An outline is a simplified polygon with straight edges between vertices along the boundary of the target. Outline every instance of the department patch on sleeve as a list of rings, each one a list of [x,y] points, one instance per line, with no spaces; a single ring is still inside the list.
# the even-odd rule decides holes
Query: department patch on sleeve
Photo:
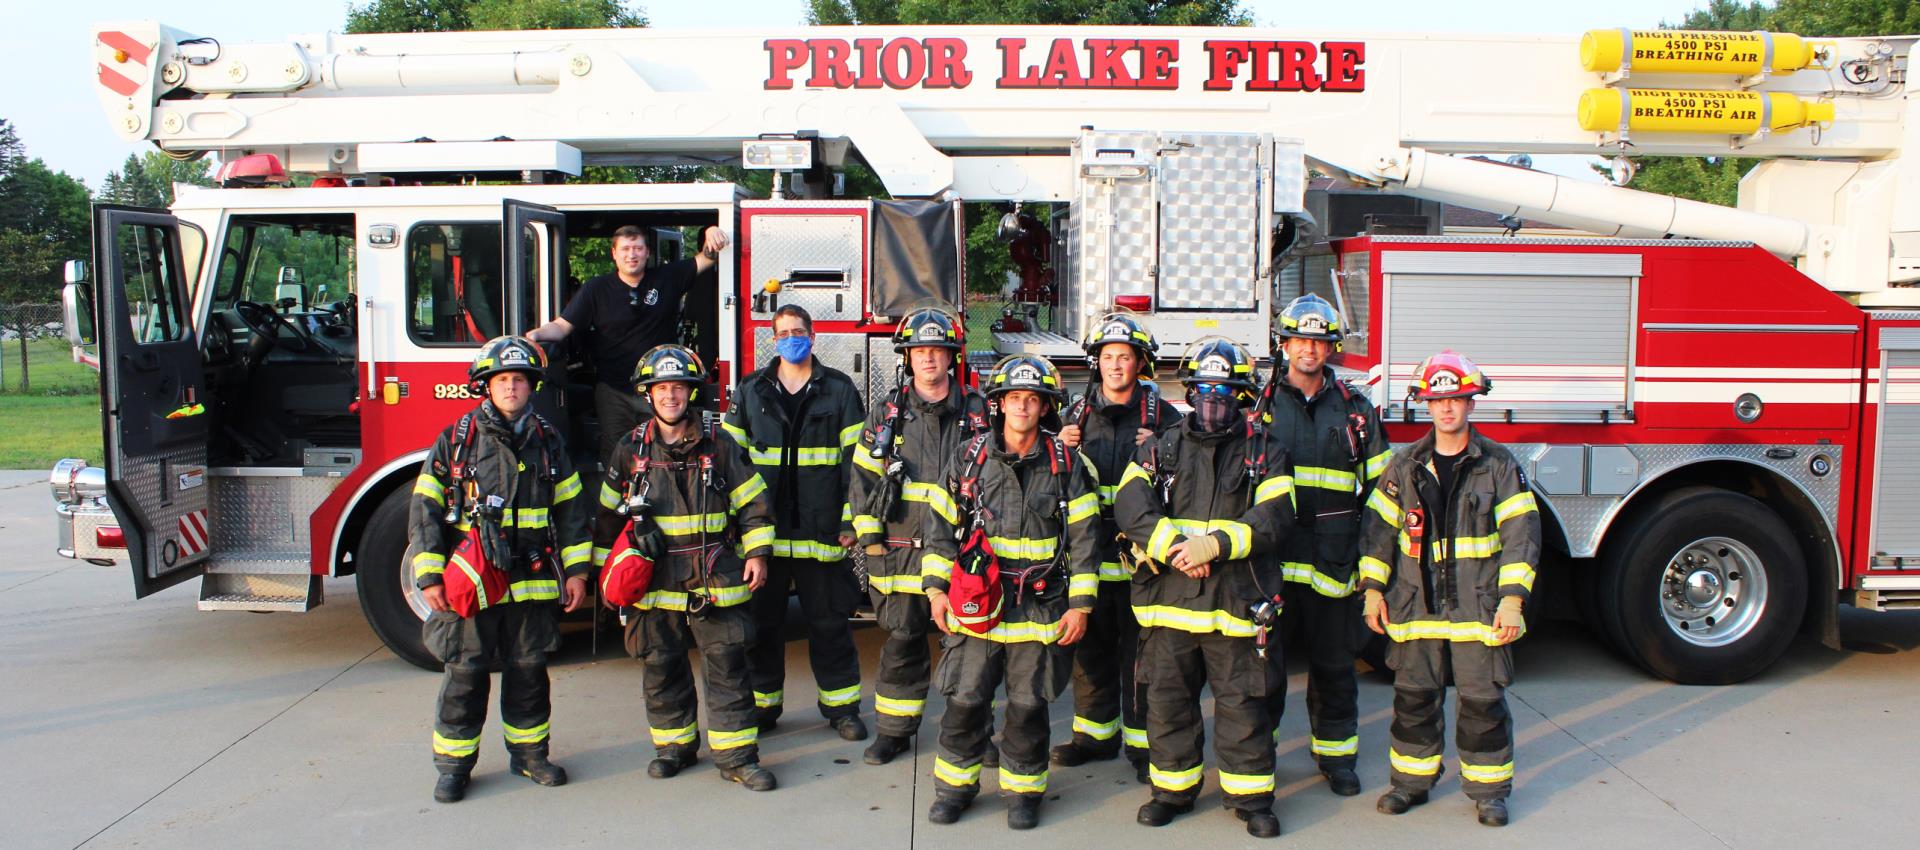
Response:
[[[1516,465],[1515,469],[1518,479],[1519,486],[1521,490],[1526,490],[1531,489],[1523,467]]]
[[[1381,482],[1381,488],[1388,496],[1397,500],[1400,494],[1396,481],[1390,479]]]

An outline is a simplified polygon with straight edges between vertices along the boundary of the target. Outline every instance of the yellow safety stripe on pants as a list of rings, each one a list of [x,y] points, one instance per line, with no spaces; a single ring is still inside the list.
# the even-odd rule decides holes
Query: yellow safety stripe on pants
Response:
[[[1122,563],[1115,561],[1104,561],[1099,564],[1097,575],[1098,580],[1102,582],[1111,582],[1130,581],[1132,576]]]
[[[734,731],[722,731],[709,728],[707,732],[707,741],[710,750],[717,752],[757,744],[758,727],[750,727],[744,730]]]
[[[737,513],[766,491],[767,487],[763,478],[755,473],[744,482],[735,487],[729,494],[729,503],[731,510]]]
[[[823,690],[818,692],[818,701],[822,706],[835,707],[858,704],[862,694],[861,687],[858,683],[844,688]]]
[[[446,737],[435,731],[432,735],[433,754],[461,758],[474,755],[477,751],[478,743],[478,738],[466,739],[454,739]]]
[[[1145,749],[1149,746],[1145,730],[1126,726],[1122,723],[1121,732],[1124,746],[1132,748]]]
[[[1445,640],[1456,642],[1479,642],[1489,646],[1502,645],[1494,626],[1476,621],[1456,622],[1432,620],[1417,620],[1404,623],[1387,623],[1387,634],[1393,641],[1400,642],[1422,639]]]
[[[867,450],[857,449],[852,454],[852,459],[856,465],[876,475],[884,475],[884,468],[880,461],[872,456]]]
[[[503,734],[507,744],[528,744],[537,743],[548,738],[550,727],[550,721],[531,728],[520,728],[503,722]]]
[[[1258,775],[1238,774],[1220,770],[1218,774],[1221,789],[1224,794],[1241,796],[1273,793],[1275,786],[1274,777],[1272,773]]]
[[[1251,555],[1252,535],[1251,527],[1236,520],[1221,519],[1205,520],[1168,519],[1176,533],[1188,537],[1196,537],[1218,531],[1226,535],[1228,542],[1220,557],[1229,560],[1245,559]],[[1157,525],[1153,539],[1159,539],[1160,529]],[[1170,549],[1172,544],[1170,539],[1167,544]]]
[[[1202,778],[1202,764],[1183,770],[1168,770],[1149,763],[1149,775],[1152,786],[1157,789],[1176,792],[1189,790],[1197,786]]]
[[[1045,561],[1055,557],[1058,541],[1053,537],[1041,539],[1025,538],[989,537],[988,542],[997,556],[1002,559],[1015,559],[1031,561]]]
[[[835,562],[845,558],[846,550],[838,545],[809,540],[792,540],[780,539],[776,537],[771,544],[773,556],[796,559]]]
[[[925,700],[914,700],[890,698],[883,695],[876,695],[875,702],[875,710],[877,714],[911,718],[920,716],[924,710]]]
[[[1097,574],[1074,574],[1069,576],[1069,596],[1097,596],[1100,578]]]
[[[880,575],[870,574],[868,578],[869,587],[883,594],[901,593],[906,594],[920,594],[924,592],[921,575],[916,572],[897,575]]]
[[[1368,498],[1367,505],[1371,509],[1393,528],[1401,528],[1403,524],[1403,513],[1399,505],[1381,489],[1374,489]]]
[[[855,423],[842,429],[839,435],[839,445],[843,449],[857,444],[860,434],[863,429],[863,425],[859,423]]]
[[[1310,739],[1311,752],[1318,756],[1350,756],[1357,755],[1358,740],[1356,736],[1340,741],[1333,741],[1314,738]]]
[[[1277,475],[1261,481],[1255,488],[1253,504],[1257,505],[1272,501],[1283,496],[1287,497],[1291,503],[1294,491],[1294,477],[1287,475]]]
[[[741,536],[739,544],[739,550],[742,556],[749,552],[764,548],[770,548],[775,541],[776,529],[774,525],[766,525],[746,531]]]
[[[1117,718],[1111,721],[1100,723],[1077,715],[1073,717],[1072,728],[1073,733],[1085,735],[1097,741],[1104,741],[1112,739],[1119,731],[1121,722]]]
[[[998,768],[999,783],[1002,791],[1009,793],[1043,793],[1047,788],[1049,772],[1044,769],[1037,774],[1031,775],[1014,773],[1004,764]]]
[[[860,514],[852,516],[852,524],[857,535],[870,535],[883,534],[885,530],[884,523],[876,517],[870,515]]]
[[[430,473],[424,472],[417,477],[413,493],[425,497],[438,504],[445,506],[444,485]]]
[[[1310,487],[1348,494],[1356,493],[1360,479],[1353,471],[1331,468],[1296,466],[1293,471],[1295,485],[1301,487]]]
[[[1320,595],[1332,598],[1343,598],[1351,595],[1354,589],[1353,580],[1339,581],[1318,571],[1313,564],[1291,562],[1282,562],[1283,579],[1287,581],[1303,584],[1313,588]]]
[[[1462,760],[1460,764],[1462,782],[1475,782],[1488,784],[1503,783],[1511,780],[1514,772],[1514,766],[1512,762],[1496,765],[1480,765],[1470,764]]]
[[[552,579],[535,579],[510,583],[509,589],[510,598],[514,601],[551,601],[560,599],[560,582]]]
[[[1361,579],[1375,581],[1384,585],[1389,582],[1391,574],[1391,567],[1385,562],[1371,556],[1362,556],[1358,563],[1358,572]]]
[[[1162,605],[1140,606],[1136,605],[1131,607],[1141,628],[1159,627],[1175,629],[1197,634],[1203,634],[1216,632],[1232,637],[1253,637],[1257,631],[1253,622],[1219,610],[1201,611]]]
[[[723,533],[727,527],[729,516],[726,512],[715,512],[704,514],[676,515],[658,515],[653,518],[664,534],[670,536],[685,536],[703,533],[714,534]]]
[[[419,552],[412,560],[415,582],[423,575],[439,575],[444,573],[446,562],[446,556],[430,552]]]
[[[938,578],[944,581],[950,581],[954,565],[953,561],[935,553],[928,549],[923,555],[921,562],[921,576],[923,580],[929,578]]]
[[[757,690],[753,692],[755,707],[761,709],[779,706],[783,705],[784,691],[762,692]]]
[[[943,758],[936,756],[933,774],[936,780],[951,786],[963,788],[978,785],[981,766],[977,763],[972,766],[964,768],[954,765]]]
[[[1069,525],[1096,518],[1099,514],[1100,504],[1098,495],[1093,493],[1087,493],[1070,500],[1067,505],[1066,520]]]
[[[905,501],[925,503],[937,514],[950,525],[959,525],[958,505],[944,488],[934,484],[908,481],[901,489],[900,498]]]
[[[592,550],[591,561],[592,565],[596,568],[603,566],[611,553],[611,549],[603,547],[594,547]]]
[[[586,541],[571,546],[563,547],[561,551],[561,559],[563,568],[588,563],[592,560],[593,549],[591,541]]]
[[[686,611],[690,601],[690,593],[684,591],[670,590],[653,590],[632,606],[640,610]],[[706,588],[700,588],[691,594],[709,597],[714,605],[721,607],[730,607],[747,602],[751,597],[751,592],[745,585],[722,586],[711,592]]]
[[[603,482],[598,497],[599,505],[603,508],[610,510],[617,509],[622,500],[622,494],[607,483]]]
[[[1057,641],[1061,633],[1063,623],[1011,622],[1003,620],[995,625],[986,634],[980,634],[964,628],[954,614],[949,611],[948,626],[952,632],[966,637],[1007,644],[1032,642],[1051,644]]]
[[[694,744],[697,740],[697,726],[691,724],[687,726],[675,729],[649,728],[652,741],[655,746],[685,745]]]
[[[1501,502],[1495,506],[1493,511],[1496,525],[1502,524],[1509,519],[1531,512],[1537,512],[1537,503],[1531,491],[1523,491]]]
[[[1394,454],[1391,448],[1368,459],[1364,465],[1364,477],[1368,482],[1378,478],[1384,471]]]
[[[1119,490],[1125,489],[1131,482],[1138,481],[1147,486],[1152,487],[1152,475],[1143,467],[1136,462],[1130,462],[1115,489],[1116,497]]]
[[[1530,565],[1522,561],[1500,565],[1498,579],[1498,585],[1517,585],[1530,592],[1533,586],[1536,572]]]
[[[555,485],[552,501],[556,506],[580,495],[584,488],[577,471]]]
[[[1395,770],[1406,774],[1418,776],[1434,776],[1438,774],[1441,764],[1442,756],[1438,754],[1428,757],[1415,757],[1403,755],[1390,747],[1389,755],[1391,767]]]

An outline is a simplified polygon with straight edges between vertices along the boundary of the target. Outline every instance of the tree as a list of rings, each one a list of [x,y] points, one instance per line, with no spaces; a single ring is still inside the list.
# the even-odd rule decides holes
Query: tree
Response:
[[[86,255],[89,248],[91,194],[83,183],[63,172],[54,172],[39,159],[16,161],[13,168],[0,179],[0,229],[31,235],[50,245],[61,258],[78,258]]]
[[[374,33],[594,28],[647,26],[647,20],[639,10],[630,10],[622,0],[372,0],[364,6],[349,6],[346,32],[355,34]]]
[[[0,118],[0,181],[12,173],[18,162],[24,158],[24,147],[8,119]]]
[[[214,184],[209,174],[210,162],[203,158],[191,161],[177,160],[159,151],[149,151],[140,155],[130,154],[120,171],[109,172],[105,179],[99,197],[101,201],[147,207],[167,207],[173,202],[173,185],[180,183],[209,187]]]
[[[11,229],[0,229],[0,330],[18,340],[20,356],[18,389],[23,392],[29,390],[29,341],[47,335],[45,316],[29,308],[47,303],[52,290],[48,284],[60,259],[53,245],[38,235]]]

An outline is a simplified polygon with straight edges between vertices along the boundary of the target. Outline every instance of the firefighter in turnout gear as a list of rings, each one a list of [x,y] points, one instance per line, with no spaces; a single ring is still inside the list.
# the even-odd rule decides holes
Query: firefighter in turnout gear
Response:
[[[1306,294],[1292,301],[1277,317],[1273,350],[1286,356],[1276,362],[1276,376],[1266,384],[1256,408],[1264,413],[1269,431],[1286,448],[1293,465],[1295,493],[1295,527],[1278,552],[1286,582],[1284,628],[1290,652],[1307,654],[1311,752],[1334,794],[1356,796],[1361,788],[1355,769],[1358,746],[1356,656],[1363,635],[1358,620],[1360,597],[1354,593],[1362,505],[1393,454],[1374,406],[1362,393],[1334,376],[1326,360],[1338,350],[1343,334],[1338,311],[1318,295]]]
[[[862,756],[867,764],[885,764],[909,748],[921,721],[931,674],[930,614],[920,575],[929,500],[941,492],[940,475],[961,443],[988,429],[985,398],[961,380],[964,351],[963,327],[955,314],[946,308],[921,308],[906,315],[893,339],[893,350],[902,354],[901,374],[894,390],[872,402],[852,458],[855,466],[848,494],[858,546],[862,546],[877,623],[887,633],[875,674],[876,738]]]
[[[503,336],[484,345],[469,370],[469,390],[487,399],[445,431],[434,444],[413,489],[407,555],[415,581],[432,612],[422,629],[426,647],[445,664],[432,740],[438,778],[433,798],[448,803],[463,799],[477,756],[493,669],[501,671],[501,718],[511,771],[548,787],[566,783],[566,771],[548,760],[551,704],[546,657],[559,648],[558,614],[578,608],[586,598],[591,551],[586,500],[559,433],[529,406],[547,365],[543,351],[526,340]]]
[[[1283,576],[1275,552],[1293,528],[1293,485],[1285,450],[1246,409],[1253,399],[1253,363],[1246,352],[1233,342],[1215,337],[1191,345],[1180,375],[1193,411],[1179,425],[1141,447],[1120,481],[1114,508],[1118,529],[1145,552],[1133,575],[1132,610],[1142,630],[1137,669],[1147,688],[1146,718],[1152,799],[1139,810],[1138,822],[1157,827],[1192,809],[1203,783],[1200,689],[1210,687],[1214,697],[1214,746],[1224,802],[1257,838],[1277,836],[1281,828],[1274,812],[1274,740],[1284,668],[1274,631],[1281,603]]]
[[[645,664],[644,685],[649,732],[657,753],[647,770],[653,778],[670,778],[694,763],[698,745],[697,699],[688,652],[698,650],[704,677],[708,748],[723,777],[759,792],[776,788],[775,775],[758,765],[758,731],[747,655],[754,628],[749,599],[762,586],[776,533],[766,483],[728,433],[706,431],[694,406],[709,392],[706,370],[693,352],[678,345],[661,345],[647,352],[637,364],[632,383],[650,402],[652,417],[621,438],[602,490],[594,540],[596,561],[622,557],[616,546],[630,547],[653,566],[646,593],[626,611],[626,649]]]
[[[1511,643],[1526,632],[1522,610],[1530,595],[1541,545],[1541,520],[1522,468],[1505,447],[1474,432],[1469,423],[1475,396],[1488,392],[1492,384],[1468,358],[1445,350],[1422,363],[1410,387],[1411,398],[1426,403],[1433,425],[1432,432],[1394,457],[1369,498],[1360,571],[1366,625],[1390,638],[1388,662],[1395,674],[1394,718],[1390,734],[1391,789],[1376,803],[1380,812],[1398,815],[1424,802],[1443,771],[1443,696],[1450,677],[1457,692],[1456,744],[1463,791],[1475,801],[1481,824],[1504,827],[1514,767],[1512,723],[1504,693],[1512,678]]]
[[[1181,413],[1161,397],[1153,383],[1153,359],[1158,346],[1148,328],[1127,314],[1113,314],[1092,325],[1084,343],[1091,373],[1087,393],[1065,409],[1059,438],[1085,458],[1099,490],[1102,512],[1100,538],[1099,597],[1089,621],[1087,637],[1074,647],[1072,740],[1055,747],[1050,758],[1063,767],[1112,758],[1123,749],[1141,784],[1146,782],[1148,758],[1144,716],[1145,697],[1134,676],[1139,629],[1130,607],[1131,575],[1113,518],[1113,502],[1119,480],[1141,445],[1178,423]]]
[[[949,459],[941,485],[930,494],[922,577],[933,623],[944,633],[938,679],[946,704],[934,766],[936,796],[927,816],[933,823],[954,823],[979,792],[981,765],[991,735],[994,694],[1003,684],[1008,698],[997,780],[1009,799],[1008,826],[1014,829],[1034,828],[1048,783],[1049,704],[1068,682],[1072,646],[1084,636],[1097,596],[1099,501],[1081,457],[1045,430],[1064,398],[1059,374],[1048,361],[1032,355],[1015,355],[1000,361],[988,384],[998,430],[971,438]]]
[[[778,357],[771,364],[742,378],[722,426],[745,450],[767,484],[775,511],[776,530],[766,587],[756,593],[752,603],[757,631],[750,654],[760,731],[772,730],[783,709],[786,652],[783,634],[790,586],[796,590],[808,628],[808,647],[821,713],[845,741],[864,740],[868,734],[860,719],[860,667],[849,620],[858,604],[859,589],[845,550],[854,542],[846,495],[850,466],[848,458],[861,430],[863,410],[859,391],[846,375],[821,363],[812,353],[812,318],[803,308],[786,304],[775,313],[772,323]]]

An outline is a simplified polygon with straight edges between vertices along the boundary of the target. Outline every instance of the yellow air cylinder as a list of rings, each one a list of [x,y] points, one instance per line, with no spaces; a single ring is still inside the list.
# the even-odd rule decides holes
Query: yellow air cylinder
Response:
[[[1833,103],[1806,100],[1790,94],[1731,91],[1594,88],[1583,93],[1578,104],[1578,122],[1583,129],[1594,132],[1619,131],[1623,114],[1626,118],[1626,128],[1631,131],[1752,135],[1764,127],[1774,131],[1793,129],[1815,123],[1831,123],[1836,115]]]
[[[1773,73],[1787,73],[1816,66],[1818,44],[1786,33],[1665,30],[1633,31],[1622,29],[1594,29],[1582,35],[1579,58],[1586,71],[1604,73],[1626,70],[1641,73],[1691,73],[1751,76],[1765,69]]]

